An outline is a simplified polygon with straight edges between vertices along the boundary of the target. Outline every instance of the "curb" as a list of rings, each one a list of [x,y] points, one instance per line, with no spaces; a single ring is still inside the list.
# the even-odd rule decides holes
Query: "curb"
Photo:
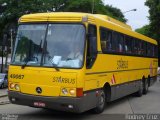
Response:
[[[9,96],[6,94],[5,95],[1,95],[0,98]]]
[[[10,101],[0,101],[0,105],[10,104]]]

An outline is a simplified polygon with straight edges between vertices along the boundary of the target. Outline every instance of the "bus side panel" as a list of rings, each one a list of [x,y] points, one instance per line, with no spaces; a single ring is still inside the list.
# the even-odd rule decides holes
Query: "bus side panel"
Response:
[[[110,83],[109,84],[111,87],[111,100],[114,100],[121,97],[135,92],[138,91],[140,85],[139,82],[143,77],[148,78],[148,76],[155,78],[157,75],[157,59],[153,58],[148,58],[129,56],[116,55],[108,54],[98,54],[97,59],[92,68],[93,69],[89,69],[86,71],[85,82],[85,91],[94,90],[98,89],[99,88],[103,88],[106,83]]]

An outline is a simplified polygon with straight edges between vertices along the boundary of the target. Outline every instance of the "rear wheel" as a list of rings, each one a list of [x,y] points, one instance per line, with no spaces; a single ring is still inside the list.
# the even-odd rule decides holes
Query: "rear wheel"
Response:
[[[143,86],[143,94],[147,94],[149,86],[148,81],[148,79],[145,79]]]
[[[97,108],[92,109],[94,110],[94,113],[98,114],[103,112],[105,108],[106,102],[106,98],[104,90],[101,91],[103,92],[101,92],[99,97],[98,104],[96,107]]]
[[[140,86],[138,91],[136,93],[137,96],[140,97],[143,95],[143,81],[141,79],[140,83]]]

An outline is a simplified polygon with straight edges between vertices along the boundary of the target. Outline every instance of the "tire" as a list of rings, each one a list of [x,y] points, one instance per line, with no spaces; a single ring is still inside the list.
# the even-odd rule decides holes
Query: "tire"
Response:
[[[149,79],[145,79],[143,86],[143,94],[147,94],[148,92],[149,87],[148,80]]]
[[[141,97],[143,94],[143,85],[144,87],[143,82],[141,79],[140,84],[140,86],[138,91],[136,92],[136,96],[139,97]]]
[[[96,107],[96,108],[93,109],[93,112],[97,114],[99,114],[103,112],[105,108],[106,104],[106,96],[104,90],[102,90],[99,97],[98,103]]]

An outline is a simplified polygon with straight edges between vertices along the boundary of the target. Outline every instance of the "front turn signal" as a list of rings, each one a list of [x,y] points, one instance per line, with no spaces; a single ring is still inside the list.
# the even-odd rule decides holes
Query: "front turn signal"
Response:
[[[77,88],[76,91],[76,96],[79,97],[83,97],[83,88]]]

